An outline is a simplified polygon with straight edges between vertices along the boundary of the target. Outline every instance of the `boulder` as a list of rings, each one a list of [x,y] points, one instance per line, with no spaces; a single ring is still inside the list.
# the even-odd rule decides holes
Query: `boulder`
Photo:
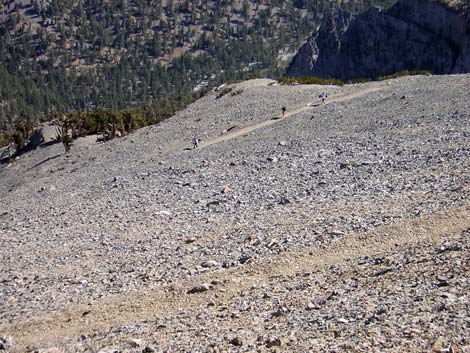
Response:
[[[28,151],[36,148],[43,144],[49,144],[55,142],[57,139],[57,131],[56,126],[50,122],[46,122],[41,124],[39,128],[37,128],[33,134],[29,139],[24,149]]]

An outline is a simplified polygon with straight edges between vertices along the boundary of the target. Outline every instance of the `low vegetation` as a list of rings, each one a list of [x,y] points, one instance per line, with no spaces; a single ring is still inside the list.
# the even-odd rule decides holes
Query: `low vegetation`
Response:
[[[241,88],[233,90],[230,94],[232,96],[241,95],[239,94],[243,93],[243,89]]]
[[[69,152],[73,143],[73,139],[71,135],[70,137],[69,131],[70,127],[70,123],[66,116],[65,115],[61,117],[59,117],[54,121],[56,125],[57,131],[57,140],[61,142],[64,146],[65,152]]]
[[[422,75],[429,75],[433,72],[426,70],[404,70],[389,75],[381,76],[377,79],[369,78],[358,78],[346,81],[334,78],[329,78],[327,79],[319,77],[314,76],[300,77],[283,77],[279,79],[279,83],[284,84],[307,84],[328,85],[332,85],[341,86],[345,84],[365,83],[370,82],[375,80],[380,81],[401,77],[405,76]]]
[[[231,92],[232,92],[233,88],[234,87],[224,87],[220,89],[216,96],[216,99],[219,99]]]
[[[432,74],[432,72],[427,70],[404,70],[399,72],[388,75],[382,76],[377,80],[381,81],[396,78],[406,76],[424,75],[428,75]]]
[[[0,147],[2,147],[6,146],[11,143],[11,135],[10,133],[5,131],[6,132],[0,132]]]
[[[34,131],[34,124],[31,119],[27,119],[22,121],[16,120],[14,126],[14,130],[10,133],[6,131],[3,135],[3,140],[6,145],[13,143],[17,150],[21,149],[26,145],[27,141]]]
[[[338,79],[330,78],[327,79],[319,77],[314,76],[311,76],[307,77],[283,77],[278,80],[282,84],[307,84],[330,85],[335,85],[340,86],[344,85],[344,82]]]

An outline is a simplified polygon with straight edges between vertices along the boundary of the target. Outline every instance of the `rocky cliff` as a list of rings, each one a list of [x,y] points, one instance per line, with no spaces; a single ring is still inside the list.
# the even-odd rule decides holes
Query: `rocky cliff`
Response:
[[[402,0],[386,11],[373,9],[356,16],[341,11],[326,17],[317,33],[303,45],[287,69],[286,76],[314,76],[347,79],[376,77],[404,70],[429,70],[436,74],[442,74],[470,72],[470,20],[466,9],[439,2],[426,0]]]

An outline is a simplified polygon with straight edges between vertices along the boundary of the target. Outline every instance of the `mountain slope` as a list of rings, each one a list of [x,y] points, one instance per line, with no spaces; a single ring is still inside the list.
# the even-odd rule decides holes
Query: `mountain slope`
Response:
[[[470,194],[470,114],[466,96],[470,83],[470,75],[406,77],[382,82],[341,86],[281,86],[268,79],[237,83],[238,94],[219,97],[212,92],[162,123],[101,145],[89,137],[78,139],[70,154],[64,154],[61,146],[53,145],[24,154],[14,164],[0,166],[0,224],[1,258],[0,333],[10,337],[12,352],[53,349],[60,352],[107,351],[142,352],[146,346],[157,351],[263,350],[270,344],[284,351],[334,349],[341,351],[429,351],[436,347],[466,350],[469,333],[462,312],[468,304],[468,202]],[[202,137],[201,149],[191,149],[191,138]],[[330,94],[326,104],[320,105],[318,95],[325,90]],[[287,118],[279,118],[281,106],[287,106]]]

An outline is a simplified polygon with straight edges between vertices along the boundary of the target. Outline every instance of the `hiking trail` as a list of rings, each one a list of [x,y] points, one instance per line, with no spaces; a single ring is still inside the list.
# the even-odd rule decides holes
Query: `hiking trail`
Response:
[[[369,93],[376,92],[384,89],[384,87],[374,87],[357,91],[349,94],[334,96],[322,104],[319,100],[315,102],[305,104],[292,110],[286,112],[284,116],[277,116],[261,122],[241,128],[235,131],[226,133],[220,136],[211,138],[206,141],[203,139],[198,148],[204,148],[215,144],[233,139],[247,134],[255,130],[272,125],[285,120],[292,116],[308,111],[313,110],[317,107],[345,101],[360,97]]]

